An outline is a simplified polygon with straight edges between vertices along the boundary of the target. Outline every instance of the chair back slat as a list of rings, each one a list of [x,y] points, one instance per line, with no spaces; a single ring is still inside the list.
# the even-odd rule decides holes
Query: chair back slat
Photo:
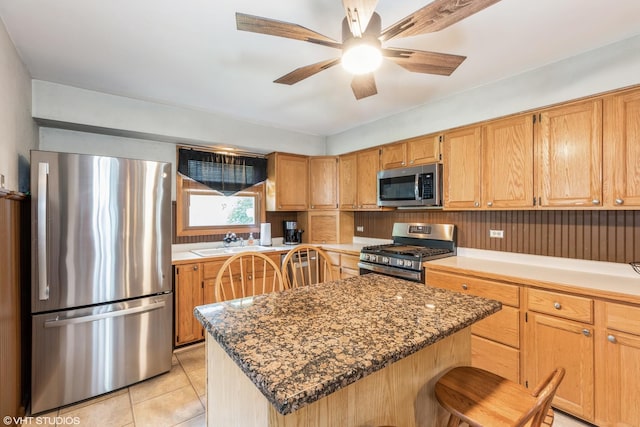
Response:
[[[215,286],[215,297],[217,302],[257,295],[274,291],[280,291],[284,289],[282,274],[277,264],[264,254],[257,252],[246,252],[237,254],[229,258],[221,267],[216,277]],[[271,283],[266,277],[272,277]]]
[[[327,254],[320,248],[314,245],[302,244],[290,250],[284,259],[282,265],[282,269],[285,285],[290,288],[310,285],[324,282],[334,280],[333,273],[331,266],[331,261]]]

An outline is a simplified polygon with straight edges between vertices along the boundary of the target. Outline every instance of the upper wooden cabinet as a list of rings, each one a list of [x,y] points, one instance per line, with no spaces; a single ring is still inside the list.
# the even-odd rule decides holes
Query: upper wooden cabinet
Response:
[[[309,187],[310,209],[338,209],[338,157],[334,156],[322,156],[320,157],[311,157],[309,160]]]
[[[640,205],[640,89],[622,93],[604,98],[603,125],[604,179],[605,206],[609,208],[630,208],[637,209]]]
[[[309,158],[306,156],[275,152],[268,155],[266,191],[266,209],[269,211],[299,211],[308,209]]]
[[[596,99],[545,110],[540,113],[537,134],[539,155],[538,160],[539,206],[544,207],[583,207],[596,208],[602,206],[602,99]]]
[[[438,134],[433,134],[412,138],[396,143],[385,145],[381,148],[380,159],[380,163],[381,169],[390,169],[408,166],[416,166],[424,164],[439,162],[441,160],[440,147],[441,136]]]
[[[380,168],[380,148],[374,148],[339,156],[339,207],[343,210],[381,210],[377,205],[377,173]]]
[[[444,134],[443,139],[443,194],[444,208],[469,209],[481,208],[481,170],[482,134],[480,125],[458,129]]]
[[[482,151],[482,205],[487,208],[532,208],[534,204],[534,148],[533,115],[527,114],[489,122],[483,128]]]

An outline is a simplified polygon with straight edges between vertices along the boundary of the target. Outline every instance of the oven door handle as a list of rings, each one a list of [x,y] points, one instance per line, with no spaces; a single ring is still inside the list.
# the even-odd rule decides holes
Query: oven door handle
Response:
[[[405,279],[422,282],[421,272],[405,270],[388,266],[382,266],[374,264],[359,262],[358,267],[362,269],[367,270],[374,272],[393,276]]]

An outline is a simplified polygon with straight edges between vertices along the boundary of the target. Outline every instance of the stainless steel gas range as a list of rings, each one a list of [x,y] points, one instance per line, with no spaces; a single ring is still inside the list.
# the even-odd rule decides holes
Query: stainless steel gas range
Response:
[[[393,244],[367,246],[361,249],[359,266],[360,274],[372,273],[372,272],[405,279],[425,283],[425,265],[427,261],[456,255],[457,250],[456,241],[456,226],[451,224],[398,223],[394,223],[392,232]]]

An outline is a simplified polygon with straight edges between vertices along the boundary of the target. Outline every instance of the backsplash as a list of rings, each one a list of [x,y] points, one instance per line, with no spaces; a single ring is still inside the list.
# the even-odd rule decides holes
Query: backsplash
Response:
[[[451,223],[456,225],[458,230],[458,246],[470,248],[580,259],[626,263],[640,260],[640,211],[598,211],[594,210],[576,211],[538,211],[533,211],[401,211],[379,212],[355,212],[355,226],[365,227],[363,232],[355,232],[356,236],[382,238],[390,238],[393,222]],[[489,238],[489,229],[494,230],[504,230],[504,239]]]

